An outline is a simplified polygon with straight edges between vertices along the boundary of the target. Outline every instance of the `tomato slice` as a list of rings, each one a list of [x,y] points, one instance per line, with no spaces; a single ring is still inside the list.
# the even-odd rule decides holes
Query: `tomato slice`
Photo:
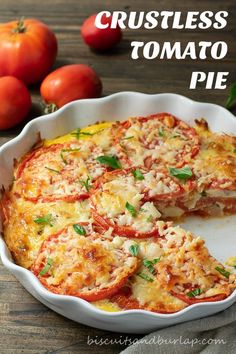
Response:
[[[193,157],[197,155],[199,151],[200,145],[199,137],[196,130],[169,113],[160,113],[145,117],[132,118],[122,124],[116,138],[116,143],[120,145],[121,149],[125,150],[130,159],[134,165],[143,165],[149,168],[154,164],[163,164],[169,166],[181,167],[187,163],[190,163]]]
[[[137,267],[137,258],[133,256],[124,249],[123,245],[117,246],[114,242],[102,237],[91,230],[91,225],[82,223],[69,226],[56,234],[52,235],[44,241],[33,266],[32,270],[46,288],[54,293],[75,296],[82,298],[88,301],[95,301],[103,299],[114,294],[125,284],[127,280],[135,271]]]
[[[94,188],[91,192],[92,212],[95,221],[100,225],[106,229],[112,228],[114,234],[123,235],[127,237],[145,238],[154,236],[159,237],[159,227],[163,225],[160,219],[161,214],[158,210],[159,206],[163,209],[169,205],[173,205],[176,201],[186,195],[186,190],[173,178],[163,169],[150,170],[140,167],[106,173],[96,181]]]
[[[170,226],[166,231],[164,237],[160,238],[159,242],[165,253],[154,267],[156,272],[156,278],[163,288],[170,292],[174,296],[188,304],[193,304],[198,302],[215,301],[221,300],[229,295],[231,291],[229,279],[220,273],[217,269],[224,267],[219,262],[210,255],[202,239],[193,237],[191,233],[184,230],[179,227]]]
[[[34,151],[23,160],[18,167],[13,192],[24,197],[27,200],[34,202],[38,200],[46,202],[64,200],[69,202],[88,198],[89,194],[89,190],[94,180],[106,171],[106,166],[102,166],[95,158],[102,154],[102,150],[89,140],[81,142],[75,142],[64,144],[57,144],[46,147],[42,147]]]

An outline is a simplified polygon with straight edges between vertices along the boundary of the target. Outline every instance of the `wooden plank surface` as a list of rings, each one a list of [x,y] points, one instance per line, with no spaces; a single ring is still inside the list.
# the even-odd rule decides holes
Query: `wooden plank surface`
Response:
[[[235,41],[236,29],[235,25],[236,11],[236,5],[235,0],[214,1],[210,0],[190,0],[183,2],[172,0],[108,0],[43,0],[39,1],[29,0],[0,0],[0,22],[4,22],[18,18],[22,16],[38,18],[48,24],[56,34],[59,42],[59,53],[55,67],[70,63],[83,63],[91,65],[102,78],[104,89],[103,94],[106,95],[123,90],[150,93],[173,92],[185,95],[195,100],[211,102],[224,105],[226,100],[228,90],[207,90],[200,88],[193,90],[189,90],[189,83],[192,71],[230,71],[229,83],[236,81],[236,48]],[[124,345],[92,346],[87,345],[87,336],[101,338],[117,339],[125,340],[126,334],[112,333],[90,328],[68,320],[56,314],[41,304],[28,294],[16,280],[0,264],[0,353],[93,353],[117,353],[125,347]],[[96,54],[92,52],[84,45],[80,36],[80,27],[84,19],[91,14],[106,9],[112,10],[138,11],[163,10],[182,11],[185,15],[187,10],[201,11],[210,10],[215,12],[221,10],[229,11],[228,25],[222,32],[211,29],[207,31],[197,30],[166,31],[159,29],[149,31],[141,29],[137,30],[125,30],[123,40],[118,48],[107,54]],[[131,40],[154,41],[178,41],[182,42],[208,40],[214,42],[221,40],[227,41],[229,48],[229,53],[224,60],[217,61],[210,59],[201,61],[187,60],[183,61],[171,60],[149,60],[141,59],[134,61],[130,59],[131,51],[130,44]],[[28,120],[41,114],[41,108],[37,85],[31,88],[34,104]],[[0,145],[9,140],[21,131],[23,124],[16,128],[5,132],[0,132]],[[129,336],[130,340],[140,336]]]

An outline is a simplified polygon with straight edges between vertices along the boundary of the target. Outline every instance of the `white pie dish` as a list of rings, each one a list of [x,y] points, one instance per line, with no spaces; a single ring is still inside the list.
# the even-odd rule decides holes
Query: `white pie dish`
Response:
[[[122,92],[104,98],[75,101],[66,105],[55,113],[37,118],[31,121],[26,125],[21,134],[4,145],[0,149],[0,184],[7,188],[12,181],[13,160],[18,158],[28,151],[37,140],[39,131],[42,138],[50,139],[68,132],[80,126],[84,126],[103,120],[121,120],[131,116],[143,116],[159,112],[168,112],[193,125],[194,119],[204,117],[208,122],[211,130],[236,135],[236,119],[228,110],[213,104],[196,102],[182,96],[174,94],[165,94],[149,95],[132,92]],[[225,309],[236,301],[236,291],[223,301],[194,304],[174,314],[159,314],[141,310],[132,310],[110,313],[98,309],[84,300],[74,297],[54,294],[45,289],[34,275],[29,271],[15,264],[12,260],[4,240],[0,237],[0,253],[3,264],[34,297],[50,308],[64,316],[81,323],[94,327],[111,331],[131,333],[147,333],[155,329],[210,315]],[[209,250],[219,261],[224,262],[229,256],[236,256],[235,228],[236,216],[231,216],[220,219],[210,219],[188,218],[184,224],[189,229],[205,238]]]

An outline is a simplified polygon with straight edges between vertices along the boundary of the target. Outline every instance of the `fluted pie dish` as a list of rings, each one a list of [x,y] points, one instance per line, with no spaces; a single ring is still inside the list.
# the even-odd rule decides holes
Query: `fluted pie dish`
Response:
[[[32,295],[47,306],[61,314],[76,321],[98,328],[122,332],[143,333],[162,327],[209,315],[225,309],[235,301],[235,277],[236,255],[234,230],[236,206],[236,119],[231,113],[216,105],[196,102],[175,94],[146,95],[141,93],[126,92],[99,99],[76,101],[49,115],[37,118],[28,123],[19,136],[0,148],[1,186],[2,184],[1,209],[2,239],[0,245],[1,256],[3,263]]]

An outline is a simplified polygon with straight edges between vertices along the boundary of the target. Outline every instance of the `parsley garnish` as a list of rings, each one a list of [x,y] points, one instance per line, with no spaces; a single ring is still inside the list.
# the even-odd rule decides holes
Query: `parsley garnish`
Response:
[[[54,172],[58,174],[60,174],[62,173],[58,170],[48,167],[45,166],[45,169],[50,170],[48,171]]]
[[[158,132],[158,134],[160,137],[164,137],[164,133],[163,128],[160,128]]]
[[[50,225],[52,228],[53,224],[53,218],[51,214],[47,214],[47,215],[40,217],[34,219],[33,221],[38,224],[46,225]]]
[[[52,265],[53,261],[51,258],[48,258],[47,261],[47,263],[44,267],[39,274],[42,276],[46,274],[48,272]]]
[[[85,132],[81,131],[81,128],[78,128],[76,131],[71,133],[71,135],[76,137],[77,140],[79,140],[81,136],[92,136],[104,130],[102,129],[98,131],[93,133],[87,132]]]
[[[129,252],[130,250],[131,255],[136,257],[138,255],[139,249],[139,245],[138,244],[134,244],[129,247]]]
[[[134,136],[127,136],[129,137],[125,137],[120,140],[128,140],[134,138]]]
[[[81,180],[79,181],[84,188],[85,188],[88,193],[89,191],[89,190],[92,186],[90,182],[91,181],[91,177],[90,179],[89,175],[85,181]]]
[[[186,180],[192,177],[193,175],[192,171],[187,165],[186,167],[180,168],[174,168],[170,167],[169,169],[170,175],[171,175],[177,178],[182,180]]]
[[[221,274],[227,278],[229,278],[230,274],[230,272],[229,272],[224,269],[220,267],[219,267],[214,268]]]
[[[86,231],[84,227],[78,224],[74,224],[73,227],[74,230],[77,234],[82,235],[86,235]]]
[[[186,295],[191,298],[197,296],[201,294],[202,292],[200,288],[197,288],[187,293]]]
[[[134,206],[133,206],[128,202],[127,201],[125,206],[126,208],[134,218],[135,217],[137,216],[137,212]]]
[[[147,275],[148,274],[143,273],[139,272],[141,273],[137,273],[138,276],[147,281],[152,282],[155,280]]]
[[[113,169],[121,169],[122,167],[120,162],[116,156],[115,156],[103,155],[105,156],[100,156],[95,159],[102,164],[104,164],[112,168]]]
[[[66,165],[67,163],[67,162],[64,156],[64,153],[67,152],[75,152],[80,150],[80,148],[74,148],[76,149],[70,148],[66,149],[62,149],[60,153],[61,158]]]
[[[144,176],[140,169],[135,169],[137,170],[132,171],[132,173],[135,179],[140,180],[144,180]]]

